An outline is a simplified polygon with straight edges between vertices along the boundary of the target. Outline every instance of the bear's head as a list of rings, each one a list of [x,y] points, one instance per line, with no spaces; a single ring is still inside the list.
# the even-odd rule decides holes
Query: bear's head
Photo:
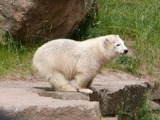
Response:
[[[118,36],[120,35],[106,35],[108,36],[104,36],[104,42],[105,44],[104,45],[106,49],[111,50],[110,52],[112,52],[112,54],[118,54],[116,53],[121,54],[127,54],[128,53],[128,49],[127,48],[124,44],[123,40]]]
[[[103,54],[105,54],[106,58],[107,56],[112,59],[113,59],[117,56],[122,54],[126,54],[128,53],[128,49],[127,48],[124,44],[123,40],[118,36],[120,35],[107,35],[102,37],[103,39],[103,43],[104,41],[103,46],[105,47],[102,47],[103,51],[104,51]]]

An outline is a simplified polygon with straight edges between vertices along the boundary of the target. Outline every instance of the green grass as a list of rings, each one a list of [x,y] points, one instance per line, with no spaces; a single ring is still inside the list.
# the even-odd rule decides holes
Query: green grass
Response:
[[[88,30],[87,34],[88,34],[87,38],[99,36],[109,34],[118,34],[124,39],[127,44],[128,42],[128,47],[133,49],[135,51],[135,55],[133,59],[135,59],[136,57],[137,65],[134,61],[135,68],[132,68],[136,70],[134,73],[139,75],[139,73],[147,75],[158,76],[160,69],[160,57],[159,53],[160,49],[160,16],[160,1],[158,0],[140,0],[142,1],[134,0],[111,0],[113,1],[107,0],[98,0],[99,12],[99,20],[94,23],[93,27]],[[126,68],[119,67],[120,63],[116,63],[117,68],[126,71]],[[130,72],[133,73],[133,71]]]
[[[17,77],[23,77],[28,74],[29,75],[33,74],[33,71],[31,65],[33,53],[35,50],[35,48],[26,47],[26,46],[19,45],[16,43],[10,38],[10,40],[8,44],[6,45],[0,45],[0,76],[2,77],[11,76],[9,75]]]
[[[140,71],[138,69],[140,65],[140,61],[137,59],[130,56],[123,56],[116,59],[116,60],[111,63],[106,65],[106,67],[112,69],[116,70],[116,69],[124,71],[132,74],[136,76],[141,76],[142,75]]]

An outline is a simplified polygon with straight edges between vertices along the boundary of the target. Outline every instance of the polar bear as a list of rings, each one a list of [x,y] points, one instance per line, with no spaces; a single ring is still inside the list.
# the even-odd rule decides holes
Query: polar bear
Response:
[[[127,47],[125,46],[123,40],[118,36],[120,35],[105,35],[107,36],[96,37],[98,38],[89,39],[85,41],[76,41],[69,39],[59,39],[50,41],[38,48],[34,55],[33,60],[33,66],[38,70],[40,74],[46,77],[49,81],[51,85],[55,90],[60,91],[75,91],[87,93],[91,93],[94,92],[90,89],[92,82],[93,78],[95,77],[100,70],[103,65],[109,62],[110,62],[116,57],[121,54],[126,54],[128,51]]]

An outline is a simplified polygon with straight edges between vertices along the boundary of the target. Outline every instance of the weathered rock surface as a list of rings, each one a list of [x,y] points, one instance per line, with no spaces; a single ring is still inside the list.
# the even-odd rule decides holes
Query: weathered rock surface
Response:
[[[148,81],[147,81],[143,79],[139,79],[127,74],[124,74],[124,72],[122,77],[121,73],[115,73],[103,72],[102,75],[97,75],[97,76],[94,80],[92,87],[92,88],[94,91],[94,92],[90,97],[91,101],[98,101],[100,102],[100,106],[101,112],[103,116],[115,114],[119,113],[117,112],[119,111],[123,111],[125,108],[125,111],[133,111],[140,103],[141,99],[142,99],[144,94],[147,90],[149,87]]]
[[[21,120],[37,120],[35,119],[47,120],[51,119],[60,120],[66,119],[71,120],[82,120],[80,119],[89,120],[87,119],[96,120],[100,120],[100,111],[103,116],[112,115],[116,115],[118,111],[122,111],[124,110],[128,112],[134,110],[139,104],[144,94],[147,90],[149,86],[148,85],[149,81],[142,79],[133,77],[133,76],[123,73],[116,73],[106,71],[108,72],[102,72],[102,74],[97,75],[93,82],[92,88],[95,92],[91,95],[74,92],[61,92],[51,91],[50,87],[48,82],[36,81],[38,82],[16,81],[18,82],[8,81],[0,82],[0,94],[1,92],[0,101],[0,118],[4,117],[9,118],[13,118],[13,120],[17,120],[17,119],[21,118]],[[105,120],[109,119],[108,117],[102,118]],[[115,118],[109,118],[112,119],[117,119]],[[99,101],[100,105],[99,103],[95,101]]]
[[[42,39],[46,38],[51,39],[69,37],[80,22],[84,17],[91,7],[95,0],[59,0],[61,1],[53,0],[4,0],[0,0],[0,26],[1,32],[3,32],[7,31],[11,33],[16,37],[29,43],[33,42],[32,40],[36,39],[38,37]]]
[[[37,93],[37,89],[32,87],[42,86],[40,87],[46,87],[47,85],[43,83],[36,83],[16,82],[1,82],[0,85],[0,91],[1,95],[0,100],[0,120],[100,120],[100,115],[99,106],[98,102],[92,102],[81,100],[64,100],[54,99],[50,97],[46,97],[40,96]]]

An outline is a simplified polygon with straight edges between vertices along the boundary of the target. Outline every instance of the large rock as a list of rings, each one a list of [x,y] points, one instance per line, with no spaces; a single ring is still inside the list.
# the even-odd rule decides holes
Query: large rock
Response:
[[[0,0],[0,26],[2,30],[1,32],[5,32],[6,31],[11,33],[16,37],[17,37],[22,40],[24,40],[28,43],[32,43],[38,36],[39,40],[41,38],[45,40],[44,38],[52,39],[59,38],[69,37],[80,22],[81,21],[92,6],[93,5],[95,0],[60,0],[59,1],[55,0],[4,0]]]
[[[103,72],[102,74],[97,75],[97,76],[94,80],[92,87],[92,88],[94,91],[94,93],[90,95],[91,102],[92,101],[99,101],[100,105],[100,109],[103,116],[110,115],[114,115],[118,113],[120,110],[121,112],[124,111],[129,112],[134,111],[141,101],[147,91],[149,87],[149,81],[142,79],[133,77],[133,76],[123,73],[123,75],[121,75],[122,73],[107,72]]]
[[[37,89],[36,89],[32,87],[41,86],[46,86],[46,84],[37,83],[17,82],[2,82],[4,83],[0,83],[0,91],[1,95],[0,100],[0,120],[100,120],[100,115],[99,106],[98,102],[92,102],[81,100],[66,100],[54,99],[50,97],[46,97],[40,96],[37,93]]]

